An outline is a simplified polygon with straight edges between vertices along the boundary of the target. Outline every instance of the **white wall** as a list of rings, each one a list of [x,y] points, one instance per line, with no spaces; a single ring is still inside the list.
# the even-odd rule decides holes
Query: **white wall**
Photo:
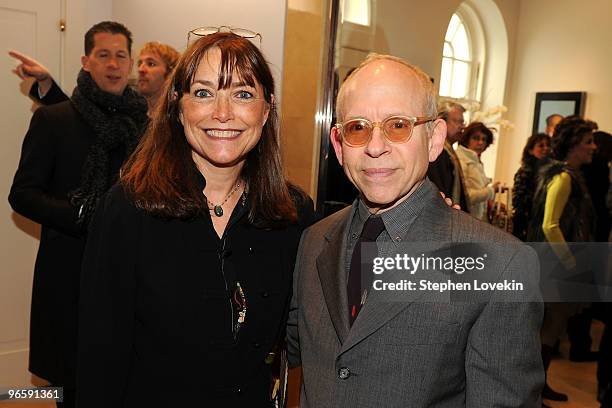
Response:
[[[535,92],[578,91],[587,91],[585,116],[597,122],[601,130],[612,131],[612,107],[609,102],[612,89],[612,48],[612,31],[609,27],[612,10],[612,3],[608,0],[590,0],[586,2],[579,0],[521,0],[517,31],[514,69],[511,85],[512,89],[508,104],[509,118],[516,126],[514,130],[508,133],[500,145],[504,154],[498,158],[497,177],[510,182],[519,165],[522,148],[532,129],[535,96]]]
[[[477,0],[466,0],[465,4],[469,6],[463,8],[471,11],[467,15],[476,14],[475,18],[478,19],[483,30],[484,56],[482,87],[479,97],[482,111],[495,106],[504,105],[506,85],[508,84],[509,48],[510,40],[507,21],[511,19],[513,8],[507,1]],[[484,153],[481,158],[484,165],[485,173],[491,177],[495,177],[495,171],[498,155],[499,139],[506,137],[504,129],[499,129],[495,136],[495,141]],[[504,18],[501,6],[505,12],[510,18]]]
[[[439,83],[441,60],[444,38],[451,16],[462,0],[436,0],[435,3],[418,0],[401,1],[387,0],[376,0],[376,28],[375,51],[389,53],[401,57],[418,66],[422,69]]]

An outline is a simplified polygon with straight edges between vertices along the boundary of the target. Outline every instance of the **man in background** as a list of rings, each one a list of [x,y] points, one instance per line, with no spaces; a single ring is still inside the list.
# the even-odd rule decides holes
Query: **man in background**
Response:
[[[146,42],[140,51],[137,62],[138,80],[136,87],[138,93],[146,99],[149,113],[153,110],[162,92],[165,81],[174,68],[180,56],[179,52],[171,46],[157,42]],[[22,79],[34,78],[36,81],[30,89],[30,96],[35,100],[45,105],[49,105],[67,100],[68,98],[50,75],[49,71],[43,64],[28,56],[13,50],[8,54],[18,60],[20,64],[12,71]]]
[[[447,132],[443,150],[436,160],[430,163],[428,169],[427,174],[428,178],[432,181],[445,196],[451,198],[454,203],[458,203],[463,211],[469,212],[468,205],[468,199],[464,184],[464,179],[460,163],[452,144],[461,140],[462,132],[465,126],[464,117],[465,108],[460,104],[452,102],[444,102],[438,108],[438,118],[445,120],[447,127]]]
[[[146,99],[149,113],[151,113],[162,93],[166,80],[176,65],[180,56],[179,52],[172,47],[168,45],[157,42],[147,42],[143,46],[139,53],[137,64],[138,76],[137,89],[140,95]]]
[[[84,48],[85,53],[81,58],[82,68],[77,79],[77,85],[70,99],[50,106],[43,106],[35,111],[23,143],[20,161],[10,191],[9,202],[14,211],[42,225],[40,243],[34,271],[30,326],[30,348],[29,371],[63,389],[64,402],[58,407],[74,407],[76,388],[75,384],[78,304],[81,262],[88,222],[100,198],[117,179],[120,167],[138,143],[147,120],[145,100],[128,87],[128,76],[133,64],[131,56],[132,37],[130,31],[120,23],[105,21],[92,26],[85,35]],[[39,76],[44,86],[49,81]]]
[[[553,137],[555,128],[558,123],[563,119],[563,116],[559,114],[555,113],[550,115],[546,118],[546,125],[545,132],[548,136]]]

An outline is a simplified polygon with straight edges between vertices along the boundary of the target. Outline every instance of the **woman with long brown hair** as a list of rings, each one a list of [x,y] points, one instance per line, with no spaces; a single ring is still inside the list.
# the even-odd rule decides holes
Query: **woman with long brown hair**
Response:
[[[531,210],[539,169],[549,161],[550,141],[550,137],[545,133],[536,133],[529,137],[523,150],[521,162],[521,166],[515,174],[514,180],[512,200],[513,212],[513,235],[525,242],[526,239],[528,226],[531,217]]]
[[[83,267],[78,371],[79,405],[86,407],[161,406],[232,406],[271,407],[271,356],[283,335],[295,255],[301,231],[312,219],[312,201],[287,182],[283,174],[278,143],[273,78],[261,51],[250,41],[232,33],[220,32],[198,38],[179,60],[141,144],[124,167],[119,184],[111,190],[93,220]]]

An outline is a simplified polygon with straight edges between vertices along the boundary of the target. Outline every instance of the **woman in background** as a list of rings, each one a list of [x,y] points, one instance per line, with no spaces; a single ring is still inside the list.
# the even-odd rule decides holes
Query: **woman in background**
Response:
[[[548,156],[550,151],[550,137],[544,133],[537,133],[528,138],[522,154],[521,166],[515,174],[512,200],[513,210],[513,229],[512,233],[518,238],[525,242],[527,237],[527,233],[534,193],[537,185],[537,178],[539,170],[543,164],[546,164],[549,160]]]
[[[114,187],[99,207],[91,227],[83,267],[77,380],[79,385],[78,406],[108,408],[151,406],[186,407],[271,407],[271,365],[278,342],[283,339],[296,250],[302,230],[312,219],[312,202],[284,179],[278,143],[273,76],[260,50],[248,40],[227,31],[201,37],[188,48],[174,70],[142,142],[123,169],[119,185]]]
[[[550,262],[543,262],[542,274],[544,283],[543,292],[546,298],[547,286],[552,281],[547,277],[553,274],[553,279],[566,275],[568,271],[575,273],[577,264],[575,256],[566,243],[592,241],[594,229],[594,211],[590,196],[581,173],[581,166],[591,162],[596,148],[593,137],[593,131],[596,127],[595,123],[576,116],[565,117],[557,126],[551,142],[554,161],[542,168],[533,202],[532,217],[529,225],[527,239],[532,242],[545,242],[554,243],[551,248],[553,258],[557,266],[552,268]],[[582,304],[563,302],[550,302],[546,304],[544,320],[541,333],[543,365],[546,371],[549,366],[554,345],[561,335],[566,331],[568,318],[581,310]],[[554,391],[546,383],[542,393],[544,399],[559,401],[567,401],[567,395]]]
[[[480,122],[473,122],[464,129],[463,134],[456,151],[461,165],[464,176],[464,182],[469,200],[469,211],[472,216],[484,221],[488,221],[487,216],[487,201],[494,198],[495,191],[500,182],[492,183],[491,179],[486,176],[483,165],[480,159],[481,154],[493,143],[493,136],[492,131]]]

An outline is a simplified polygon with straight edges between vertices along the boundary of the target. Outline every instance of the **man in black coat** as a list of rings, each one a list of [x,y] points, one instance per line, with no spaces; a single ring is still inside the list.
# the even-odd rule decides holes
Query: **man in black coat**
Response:
[[[127,86],[129,73],[133,64],[131,56],[132,35],[125,26],[115,22],[102,22],[93,26],[85,35],[85,55],[81,58],[82,66],[71,100],[36,109],[24,139],[21,156],[9,197],[10,204],[16,212],[42,225],[40,244],[35,266],[31,313],[29,370],[54,385],[64,387],[64,403],[58,406],[74,407],[78,302],[81,262],[88,222],[99,199],[117,179],[120,166],[138,142],[146,121],[146,102]]]
[[[447,127],[447,134],[444,148],[441,153],[435,161],[430,163],[427,173],[428,178],[432,181],[445,196],[451,198],[454,203],[458,203],[463,211],[468,212],[468,199],[464,184],[463,175],[458,158],[452,146],[456,142],[458,142],[461,137],[464,126],[464,120],[463,115],[466,109],[458,103],[448,102],[438,108],[438,117],[446,121]]]

